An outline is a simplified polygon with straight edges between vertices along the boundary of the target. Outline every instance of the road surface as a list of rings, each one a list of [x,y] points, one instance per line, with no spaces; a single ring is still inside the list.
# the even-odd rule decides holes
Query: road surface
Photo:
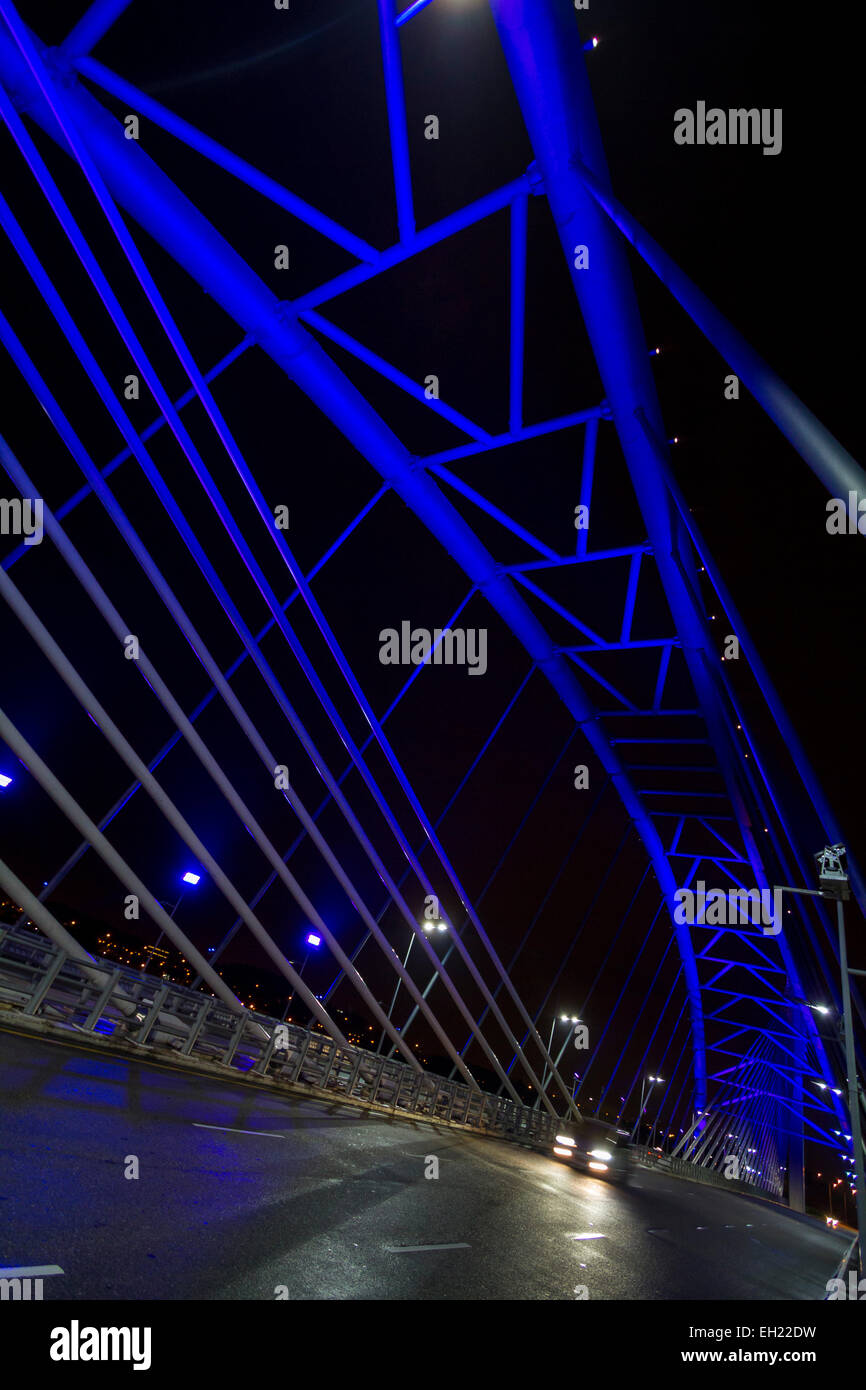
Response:
[[[44,1278],[44,1299],[225,1299],[600,1300],[820,1300],[846,1245],[846,1237],[756,1202],[653,1172],[635,1171],[627,1186],[610,1185],[526,1148],[400,1119],[368,1115],[341,1104],[276,1097],[243,1083],[192,1076],[165,1064],[113,1057],[89,1045],[16,1034],[10,1021],[0,1032],[0,1267],[57,1266],[64,1272]]]

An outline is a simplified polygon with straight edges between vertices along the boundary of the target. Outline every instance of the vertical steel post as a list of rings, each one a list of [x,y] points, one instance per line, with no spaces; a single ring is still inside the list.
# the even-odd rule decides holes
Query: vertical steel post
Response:
[[[516,198],[511,206],[510,227],[510,293],[509,428],[514,434],[522,428],[523,418],[523,378],[524,364],[528,196],[524,194]]]
[[[414,235],[415,227],[401,56],[400,39],[395,21],[395,0],[378,0],[380,31],[388,119],[400,242],[410,242]]]
[[[856,1200],[857,1222],[859,1236],[858,1249],[860,1278],[864,1278],[864,1245],[866,1241],[866,1177],[861,1130],[859,1090],[855,1051],[846,937],[843,901],[840,896],[837,900],[837,921],[842,992],[849,1117],[856,1178]]]
[[[786,1157],[788,1184],[788,1200],[791,1210],[805,1213],[804,1125],[803,1120],[803,1109],[804,1091],[803,1078],[806,1061],[806,1040],[800,1024],[800,1015],[791,1009],[795,1039],[793,1048],[797,1055],[796,1068],[790,1080],[791,1103],[794,1112],[788,1138]]]

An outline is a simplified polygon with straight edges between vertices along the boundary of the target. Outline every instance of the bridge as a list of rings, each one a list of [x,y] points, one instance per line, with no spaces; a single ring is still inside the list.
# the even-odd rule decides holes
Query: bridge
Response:
[[[347,39],[337,5],[317,29],[275,5],[254,51],[195,78],[193,99],[136,78],[136,5],[95,0],[67,34],[45,34],[10,0],[0,0],[0,115],[14,169],[0,204],[9,289],[0,317],[10,402],[0,450],[10,495],[3,501],[4,692],[0,704],[0,800],[10,819],[0,870],[0,1062],[12,1120],[4,1140],[4,1192],[15,1195],[0,1265],[55,1272],[67,1297],[406,1297],[406,1255],[432,1254],[407,1287],[429,1297],[819,1298],[866,1221],[863,1136],[864,1005],[851,923],[862,942],[864,875],[678,476],[636,285],[661,286],[720,357],[719,393],[747,394],[783,437],[791,468],[809,468],[855,537],[866,478],[857,462],[614,194],[589,75],[596,41],[563,0],[489,0],[466,19],[443,0],[369,3]],[[307,44],[330,168],[315,137],[269,141],[269,115],[231,112],[232,73]],[[453,179],[435,168],[449,96],[423,85],[431,45],[460,42],[473,54],[495,120]],[[633,1142],[627,1182],[608,1186],[552,1157],[592,1117]],[[151,1174],[148,1228],[111,1255],[140,1171]],[[828,1172],[845,1230],[827,1229],[806,1187],[807,1166]],[[76,1199],[53,1247],[39,1214],[45,1185]],[[452,50],[448,78],[468,102],[473,65]],[[129,1180],[106,1197],[98,1165],[113,1161]],[[527,1221],[537,1232],[517,1262]]]

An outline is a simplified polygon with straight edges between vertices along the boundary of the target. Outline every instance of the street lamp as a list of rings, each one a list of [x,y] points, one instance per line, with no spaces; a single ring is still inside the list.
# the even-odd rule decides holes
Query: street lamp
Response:
[[[310,930],[305,937],[305,944],[307,948],[297,977],[301,978],[305,967],[309,958],[310,951],[319,949],[322,943],[322,939],[321,935]],[[296,990],[293,988],[288,998],[286,1006],[282,1017],[282,1021],[286,1020]]]
[[[850,985],[850,974],[863,975],[864,971],[852,970],[848,967],[844,911],[844,903],[851,895],[847,872],[843,863],[846,854],[845,845],[837,844],[825,848],[814,856],[818,872],[819,890],[812,890],[781,886],[780,891],[835,900],[836,908],[843,1015],[843,1025],[848,1091],[848,1108],[853,1147],[856,1182],[855,1190],[858,1234],[859,1275],[862,1279],[866,1265],[863,1248],[866,1243],[866,1175],[861,1134],[859,1093],[854,1038]],[[837,1088],[831,1088],[835,1094],[842,1094]]]
[[[654,1084],[664,1084],[664,1079],[659,1076],[651,1075],[646,1075],[642,1080],[641,1096],[639,1112],[632,1131],[630,1142],[634,1142],[637,1135],[639,1141],[639,1128],[645,1107],[644,1097],[646,1093],[647,1102]],[[649,1089],[646,1089],[649,1082]]]
[[[181,877],[181,881],[184,885],[191,886],[197,885],[201,880],[202,875],[188,869]],[[186,892],[186,887],[182,888],[178,897],[171,908],[168,915],[170,920],[174,920],[175,914]],[[158,947],[164,935],[164,930],[160,930],[153,949]],[[167,908],[168,904],[160,901],[160,905]]]
[[[10,776],[4,773],[0,772],[0,789],[4,789],[10,785],[14,779]]]
[[[555,1027],[558,1022],[574,1025],[580,1022],[578,1017],[564,1013],[558,1017],[554,1015],[552,1019],[547,1049],[548,1060],[551,1053]],[[542,1080],[541,1091],[533,1105],[533,1109],[540,1109],[541,1100],[549,1081],[552,1077],[553,1071],[548,1069],[547,1061],[545,1061]],[[559,1057],[556,1062],[554,1066],[558,1064]]]
[[[425,920],[420,924],[425,933],[429,936],[436,932],[447,932],[447,924],[440,921],[431,921]],[[390,1022],[403,978],[398,975],[394,991],[387,1014],[387,1018]],[[408,945],[402,964],[404,971],[407,965],[416,937],[416,933],[412,931]],[[376,1050],[380,1054],[386,1036],[386,1031],[383,1027]]]

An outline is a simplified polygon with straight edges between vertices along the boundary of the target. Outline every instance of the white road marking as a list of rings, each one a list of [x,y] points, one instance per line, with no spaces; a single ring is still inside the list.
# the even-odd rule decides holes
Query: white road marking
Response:
[[[283,1139],[286,1138],[284,1134],[273,1132],[251,1131],[232,1127],[212,1125],[195,1122],[193,1122],[193,1127],[198,1127],[226,1132],[251,1135],[256,1135],[262,1137],[275,1137]]]
[[[35,1277],[42,1277],[54,1275],[61,1275],[65,1272],[58,1265],[40,1265],[42,1266],[0,1267],[0,1278]]]
[[[445,1250],[472,1248],[468,1243],[449,1243],[447,1244],[419,1245],[409,1246],[386,1246],[385,1250],[390,1253],[420,1252],[424,1251]]]

